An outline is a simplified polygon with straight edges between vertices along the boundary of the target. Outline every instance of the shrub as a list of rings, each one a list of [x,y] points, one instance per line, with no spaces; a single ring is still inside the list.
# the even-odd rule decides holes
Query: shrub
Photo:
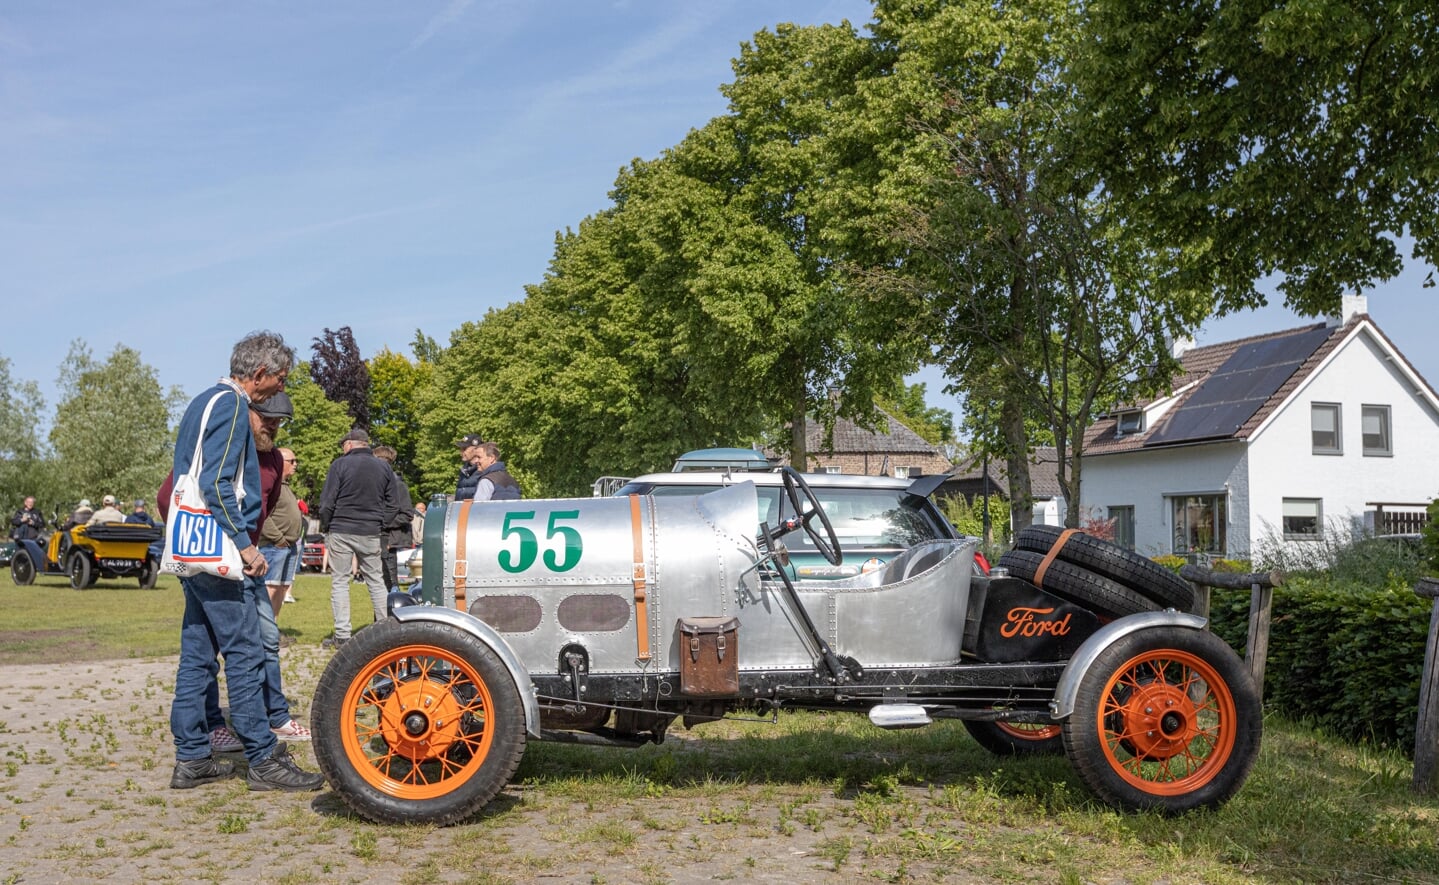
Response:
[[[1421,533],[1421,552],[1427,572],[1431,575],[1439,575],[1439,499],[1435,499],[1427,508],[1428,520]]]

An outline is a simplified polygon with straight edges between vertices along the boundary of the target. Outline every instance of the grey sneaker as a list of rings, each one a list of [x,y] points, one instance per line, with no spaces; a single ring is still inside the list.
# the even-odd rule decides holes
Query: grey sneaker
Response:
[[[300,769],[286,749],[277,749],[269,758],[261,762],[250,766],[247,775],[248,788],[252,791],[312,791],[320,789],[325,783],[324,777],[317,773],[310,773]]]
[[[349,637],[339,637],[331,636],[322,640],[321,645],[322,648],[333,649],[337,650],[345,644],[349,639]]]
[[[236,773],[235,764],[228,760],[216,760],[212,756],[196,760],[177,761],[174,768],[170,788],[175,789],[187,789],[233,777]]]

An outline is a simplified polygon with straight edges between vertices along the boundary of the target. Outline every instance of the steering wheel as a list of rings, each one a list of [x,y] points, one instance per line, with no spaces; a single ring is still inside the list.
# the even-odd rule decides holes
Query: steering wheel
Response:
[[[803,476],[791,467],[786,466],[781,469],[783,486],[795,515],[787,529],[802,527],[823,558],[832,565],[841,564],[842,556],[838,539],[830,520]],[[811,525],[817,516],[824,529],[824,536]],[[802,506],[806,502],[810,508],[807,513]]]

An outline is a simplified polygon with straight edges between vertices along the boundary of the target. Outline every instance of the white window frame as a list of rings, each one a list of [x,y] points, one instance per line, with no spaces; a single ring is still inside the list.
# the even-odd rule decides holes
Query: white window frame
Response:
[[[1343,455],[1342,415],[1342,407],[1341,403],[1323,402],[1311,402],[1311,441],[1312,455]],[[1316,433],[1325,432],[1316,429],[1315,416],[1321,412],[1327,412],[1333,414],[1333,429],[1334,443],[1332,447],[1318,443],[1315,438]]]
[[[1142,433],[1145,425],[1143,410],[1133,410],[1118,413],[1116,419],[1116,427],[1115,436],[1121,436]]]
[[[1363,404],[1361,408],[1361,432],[1362,454],[1366,457],[1392,457],[1393,453],[1392,420],[1392,410],[1389,405],[1377,404]],[[1379,416],[1382,422],[1383,447],[1371,447],[1369,443],[1370,434],[1366,431],[1371,411]]]

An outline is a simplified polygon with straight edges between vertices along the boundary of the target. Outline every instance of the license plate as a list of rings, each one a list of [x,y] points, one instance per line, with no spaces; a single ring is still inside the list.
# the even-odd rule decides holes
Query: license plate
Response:
[[[133,567],[138,564],[138,560],[119,558],[100,558],[98,561],[100,566],[105,568],[118,569]]]

